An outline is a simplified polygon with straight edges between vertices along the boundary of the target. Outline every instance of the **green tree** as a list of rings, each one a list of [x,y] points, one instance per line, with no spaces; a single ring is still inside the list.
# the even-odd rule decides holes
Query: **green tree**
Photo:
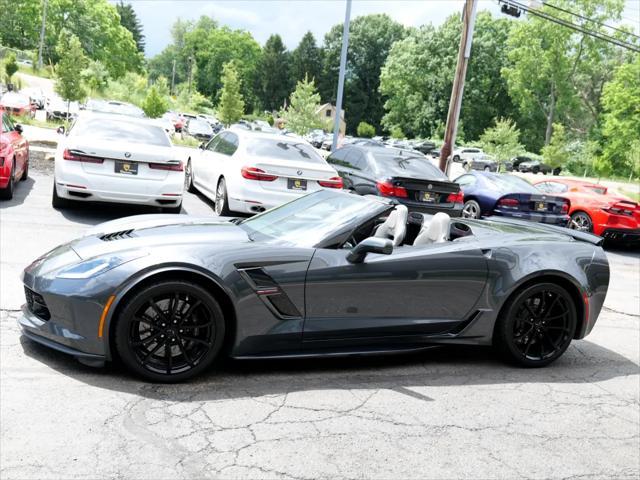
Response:
[[[544,146],[541,152],[545,163],[554,168],[556,167],[563,166],[568,159],[569,155],[568,141],[567,140],[564,125],[555,122],[552,127],[553,133],[549,144]]]
[[[7,83],[11,83],[11,79],[18,70],[18,65],[16,60],[16,56],[14,53],[10,53],[7,57],[5,64],[5,70],[7,78]]]
[[[544,118],[543,128],[538,130],[538,136],[546,146],[551,142],[554,122],[568,123],[577,117],[583,130],[591,127],[598,117],[597,104],[589,90],[599,89],[607,75],[606,70],[598,67],[607,55],[611,55],[612,47],[606,43],[548,21],[537,16],[530,16],[526,21],[516,22],[507,43],[510,64],[503,69],[503,76],[507,80],[510,94],[517,103],[523,116]],[[598,29],[596,22],[607,23],[618,20],[624,7],[624,0],[555,0],[555,6],[563,7],[590,19],[589,29]],[[575,20],[570,14],[561,12],[543,4],[541,8],[547,13],[571,22]],[[585,121],[590,117],[590,122]]]
[[[639,168],[637,154],[637,142],[640,138],[640,56],[636,56],[636,60],[620,67],[614,72],[613,79],[605,85],[602,100],[604,111],[602,118],[603,128],[603,158],[611,166],[611,170],[618,174],[627,175],[637,174]]]
[[[108,86],[109,75],[107,69],[101,62],[93,60],[88,62],[88,66],[80,73],[91,94],[103,94]]]
[[[374,136],[375,136],[376,132],[375,128],[373,125],[369,124],[363,121],[358,124],[357,129],[357,134],[359,137],[370,138]]]
[[[281,111],[281,117],[286,121],[286,128],[300,135],[305,135],[315,128],[321,128],[322,124],[316,112],[320,104],[320,96],[316,89],[314,81],[305,76],[305,79],[297,83],[295,90],[291,93],[288,109],[285,111]]]
[[[166,98],[159,94],[158,90],[154,85],[149,90],[149,91],[141,106],[146,115],[150,118],[159,118],[167,111],[169,106]]]
[[[380,92],[387,97],[385,105],[386,112],[382,124],[388,129],[395,125],[400,126],[409,136],[426,138],[438,137],[437,128],[443,129],[446,120],[454,75],[462,25],[458,15],[452,15],[439,27],[428,25],[412,30],[406,38],[395,43],[381,72]],[[506,42],[512,23],[505,19],[494,19],[489,12],[478,12],[460,117],[465,126],[464,135],[457,135],[473,142],[500,116],[513,117],[514,109],[508,94],[506,82],[499,74],[506,61]]]
[[[173,75],[176,85],[188,81],[190,51],[187,47],[185,37],[194,27],[192,22],[177,19],[174,23],[171,29],[171,34],[172,42],[159,54],[148,60],[148,70],[150,80],[154,81],[159,77],[163,76],[171,81]]]
[[[519,142],[520,132],[513,121],[510,119],[498,119],[492,127],[487,128],[480,138],[480,142],[484,151],[496,157],[499,162],[503,162],[515,156],[524,152],[524,148]]]
[[[317,83],[320,82],[322,63],[322,52],[317,46],[316,40],[312,32],[308,31],[302,38],[296,49],[292,53],[292,77],[296,82],[308,78]]]
[[[40,31],[41,20],[42,16],[42,2],[31,0],[0,0],[0,44],[22,50],[26,50],[34,48]]]
[[[282,107],[291,90],[290,79],[290,55],[287,51],[280,36],[276,34],[270,36],[266,42],[262,54],[260,65],[260,90],[259,94],[262,107],[267,110],[272,111],[276,110]]]
[[[381,70],[394,43],[406,35],[405,28],[386,14],[376,14],[358,17],[350,23],[349,47],[347,57],[347,75],[345,80],[344,105],[347,129],[354,133],[360,121],[365,121],[379,129],[384,111],[384,99],[379,89]],[[343,25],[338,23],[325,35],[322,73],[319,86],[322,99],[327,102],[335,102],[337,88]]]
[[[222,83],[222,87],[220,97],[220,101],[217,110],[218,116],[222,123],[227,126],[238,121],[244,113],[244,101],[241,92],[241,80],[234,62],[228,62],[223,66]]]
[[[140,53],[144,53],[145,47],[145,38],[141,22],[138,18],[136,13],[131,4],[125,4],[123,0],[120,0],[120,3],[116,4],[117,11],[120,16],[120,24],[131,33],[137,48]]]
[[[405,139],[406,137],[401,127],[397,126],[393,126],[390,130],[390,134],[391,138],[398,139]]]
[[[82,76],[77,73],[83,70],[88,66],[89,61],[85,54],[80,42],[76,36],[64,30],[60,34],[60,38],[56,49],[60,58],[56,70],[56,74],[55,91],[59,94],[61,98],[67,101],[67,116],[68,116],[70,101],[81,101],[85,99],[87,95],[87,91]]]

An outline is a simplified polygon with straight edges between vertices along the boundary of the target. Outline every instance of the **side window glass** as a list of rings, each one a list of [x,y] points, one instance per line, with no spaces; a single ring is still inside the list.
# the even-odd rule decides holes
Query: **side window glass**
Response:
[[[9,115],[4,114],[3,117],[3,130],[4,132],[8,132],[13,131],[14,127],[13,123],[10,118]]]
[[[221,133],[219,142],[215,148],[216,152],[229,156],[233,155],[237,149],[238,145],[238,136],[230,132],[226,132],[222,134]]]
[[[352,150],[346,155],[345,162],[346,166],[355,170],[361,170],[362,164],[361,156],[360,152],[354,149],[350,149]]]
[[[345,163],[345,159],[347,152],[348,154],[348,150],[343,149],[339,149],[332,153],[331,153],[327,159],[328,164],[336,165],[344,167],[345,166],[349,166]]]
[[[209,151],[216,151],[216,147],[219,142],[222,135],[223,134],[215,136],[213,139],[212,138],[206,146],[205,149]]]

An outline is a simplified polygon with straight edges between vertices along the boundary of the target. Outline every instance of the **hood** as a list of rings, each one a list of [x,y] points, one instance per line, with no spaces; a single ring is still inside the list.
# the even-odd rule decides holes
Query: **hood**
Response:
[[[152,247],[166,246],[187,251],[192,247],[198,245],[205,245],[234,244],[249,242],[249,238],[243,229],[223,218],[209,217],[192,217],[185,215],[155,215],[151,214],[123,218],[98,225],[88,230],[85,236],[68,244],[78,256],[84,259],[115,252],[136,249],[147,250]]]

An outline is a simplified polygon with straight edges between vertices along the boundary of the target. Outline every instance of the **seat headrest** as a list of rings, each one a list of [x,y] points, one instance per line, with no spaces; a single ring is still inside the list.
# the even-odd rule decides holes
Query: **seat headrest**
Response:
[[[442,212],[438,212],[433,217],[431,221],[428,225],[425,224],[416,238],[413,245],[420,245],[445,242],[449,239],[450,224],[451,220],[449,215]]]
[[[404,239],[406,232],[409,211],[407,207],[403,205],[397,205],[390,213],[384,223],[378,226],[374,235],[375,237],[392,239],[394,246],[400,245]]]

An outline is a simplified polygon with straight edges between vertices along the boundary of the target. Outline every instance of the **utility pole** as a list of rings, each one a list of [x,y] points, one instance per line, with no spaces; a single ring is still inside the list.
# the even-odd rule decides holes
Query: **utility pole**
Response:
[[[176,61],[174,58],[172,66],[171,86],[170,91],[170,95],[173,95],[175,82],[175,75]]]
[[[451,155],[456,136],[467,68],[470,55],[476,15],[476,9],[478,0],[466,0],[463,12],[463,26],[456,69],[448,113],[443,145],[441,149],[439,163],[439,167],[443,172],[448,173],[448,159]]]
[[[43,0],[43,4],[42,23],[41,27],[39,47],[38,54],[38,69],[42,69],[43,65],[43,48],[45,36],[46,22],[46,15],[48,0]]]
[[[331,152],[336,151],[340,127],[340,122],[342,107],[343,94],[347,55],[349,36],[349,31],[351,8],[351,0],[346,0],[346,6],[345,19],[343,29],[343,33],[341,54],[336,105],[336,109],[334,125],[334,130],[332,146]]]
[[[192,79],[192,68],[194,59],[193,56],[189,56],[188,61],[189,70],[188,81],[188,92],[189,96],[191,95]]]

